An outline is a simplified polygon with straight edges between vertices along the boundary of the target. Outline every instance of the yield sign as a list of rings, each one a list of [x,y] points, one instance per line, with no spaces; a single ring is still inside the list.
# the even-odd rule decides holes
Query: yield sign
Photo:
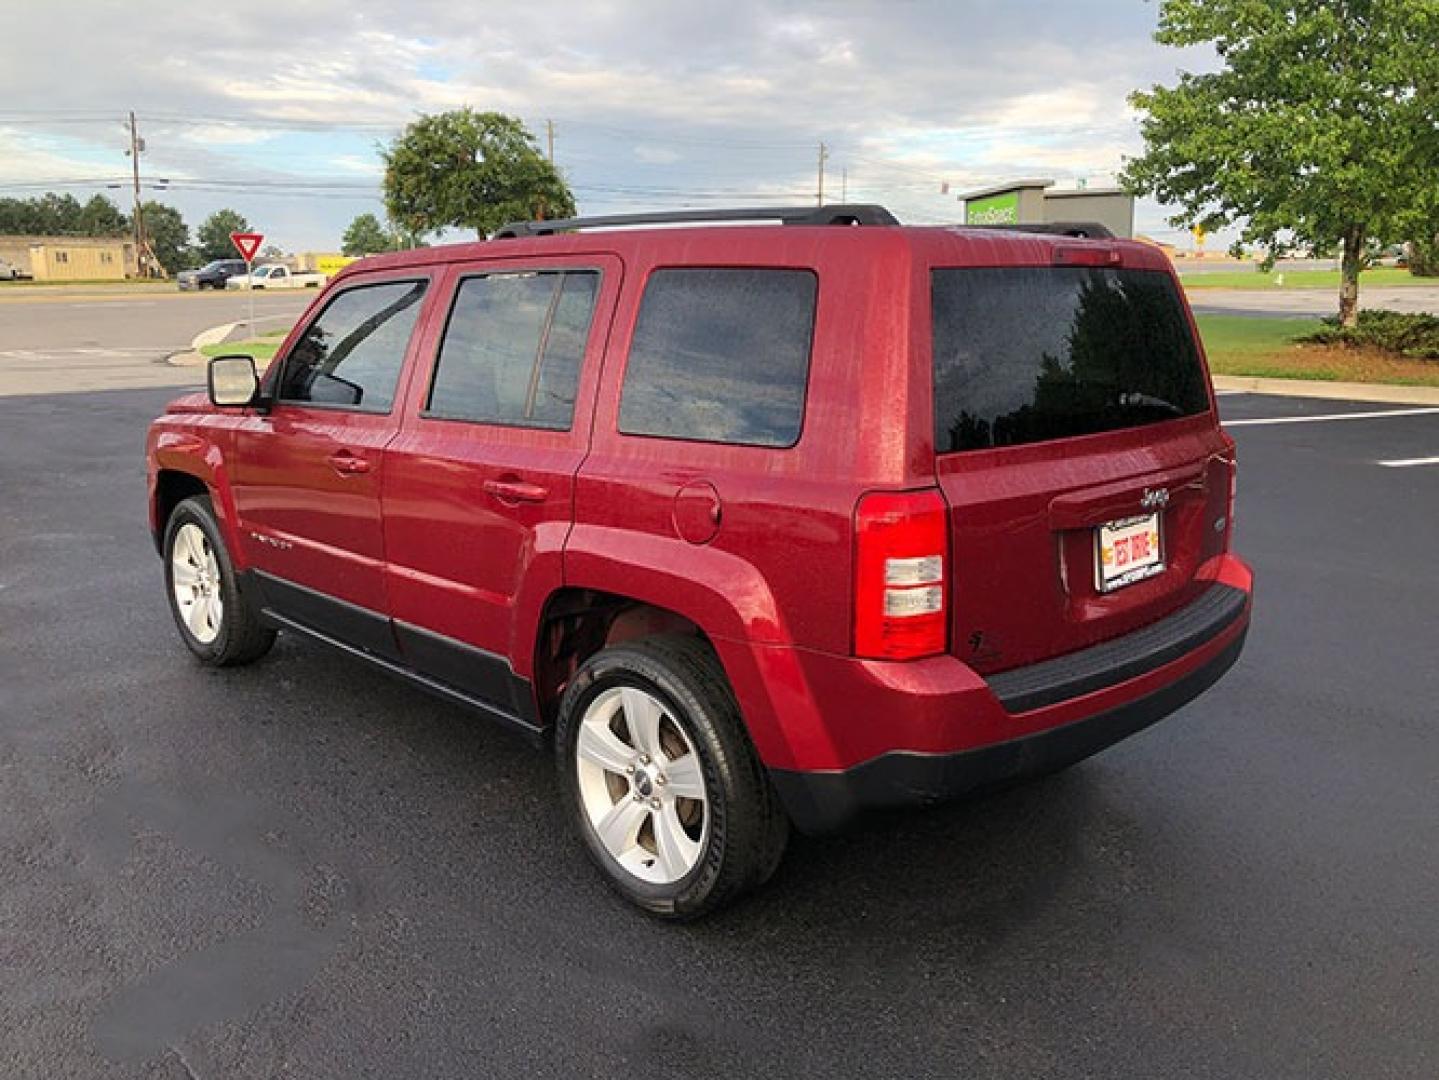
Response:
[[[230,239],[244,260],[248,262],[252,261],[257,253],[263,240],[263,234],[251,233],[231,232]]]

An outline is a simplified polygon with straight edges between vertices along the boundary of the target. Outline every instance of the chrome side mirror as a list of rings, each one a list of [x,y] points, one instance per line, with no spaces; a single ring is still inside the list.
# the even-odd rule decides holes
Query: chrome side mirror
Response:
[[[217,407],[247,407],[254,403],[258,395],[260,383],[253,358],[247,355],[225,355],[210,359],[208,366],[208,389],[211,402]]]

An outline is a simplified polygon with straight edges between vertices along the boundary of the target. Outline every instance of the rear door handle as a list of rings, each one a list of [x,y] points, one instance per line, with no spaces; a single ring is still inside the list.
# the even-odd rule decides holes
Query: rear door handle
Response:
[[[484,481],[483,488],[485,492],[503,502],[512,503],[528,502],[533,503],[543,503],[548,495],[547,489],[535,484],[518,480],[504,480],[492,479]]]
[[[328,456],[327,461],[336,472],[345,475],[363,474],[371,471],[371,465],[368,460],[347,450],[342,450]]]

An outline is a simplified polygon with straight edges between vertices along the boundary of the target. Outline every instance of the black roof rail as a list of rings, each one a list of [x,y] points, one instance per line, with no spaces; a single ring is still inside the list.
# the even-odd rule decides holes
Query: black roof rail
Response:
[[[1094,239],[1117,239],[1116,234],[1106,226],[1097,222],[1055,222],[1050,223],[1016,224],[965,224],[962,228],[991,230],[1012,231]]]
[[[886,208],[873,204],[838,204],[820,207],[758,207],[682,210],[508,223],[495,232],[492,239],[542,236],[580,229],[690,223],[752,221],[778,221],[784,225],[892,226],[901,224]]]

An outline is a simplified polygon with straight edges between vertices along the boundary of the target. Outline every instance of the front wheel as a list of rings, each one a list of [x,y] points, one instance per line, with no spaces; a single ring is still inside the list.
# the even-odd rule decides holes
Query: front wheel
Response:
[[[591,858],[626,899],[654,914],[673,919],[697,918],[765,880],[777,866],[787,841],[788,823],[745,732],[741,716],[718,660],[706,644],[691,637],[648,638],[602,650],[580,667],[562,699],[555,746],[569,808]]]
[[[208,498],[196,495],[179,503],[168,521],[164,539],[165,578],[171,610],[184,643],[201,661],[218,667],[250,663],[270,650],[276,635],[274,629],[265,625],[242,593]]]

